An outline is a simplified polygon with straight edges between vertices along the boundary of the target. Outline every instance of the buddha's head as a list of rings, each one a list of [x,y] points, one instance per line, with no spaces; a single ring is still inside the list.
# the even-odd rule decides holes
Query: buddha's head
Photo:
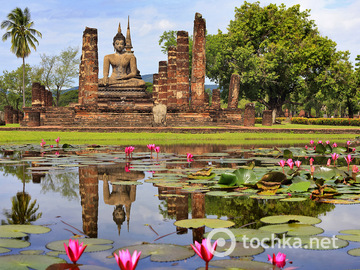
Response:
[[[119,52],[122,52],[124,50],[126,42],[124,35],[120,32],[119,32],[114,36],[113,41],[113,45],[115,50]]]

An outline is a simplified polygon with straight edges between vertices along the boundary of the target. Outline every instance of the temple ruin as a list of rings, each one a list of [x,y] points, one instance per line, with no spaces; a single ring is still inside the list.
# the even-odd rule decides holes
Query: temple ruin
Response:
[[[104,56],[104,78],[99,79],[98,38],[97,28],[86,28],[83,34],[82,51],[79,75],[79,98],[77,104],[72,104],[67,107],[52,107],[52,95],[39,83],[33,83],[32,90],[32,106],[24,108],[25,116],[21,122],[21,126],[30,126],[107,127],[186,126],[243,125],[250,126],[254,125],[255,116],[254,105],[250,104],[244,110],[238,109],[238,101],[240,85],[239,75],[234,74],[231,79],[227,109],[221,108],[220,99],[220,90],[215,88],[210,96],[205,90],[205,76],[206,60],[205,47],[206,22],[200,13],[196,13],[194,22],[192,66],[191,75],[189,69],[189,42],[188,31],[177,31],[177,45],[169,48],[167,60],[159,62],[158,73],[153,75],[153,93],[145,92],[145,87],[136,65],[136,60],[132,47],[129,20],[127,28],[126,37],[122,35],[120,24],[113,43],[116,53]],[[109,77],[109,69],[111,65],[113,72]],[[244,121],[244,116],[249,119]]]

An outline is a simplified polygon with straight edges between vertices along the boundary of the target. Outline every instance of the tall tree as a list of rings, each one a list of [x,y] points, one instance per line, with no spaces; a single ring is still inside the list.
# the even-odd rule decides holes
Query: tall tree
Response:
[[[42,76],[41,80],[49,91],[52,91],[55,95],[55,99],[56,105],[58,107],[61,93],[64,87],[71,87],[73,84],[73,79],[78,76],[79,72],[80,57],[78,55],[79,49],[75,47],[68,47],[61,52],[60,55],[48,56],[44,54],[40,56],[42,60],[39,68],[42,70]]]
[[[31,48],[36,49],[36,44],[38,45],[38,41],[35,36],[39,36],[41,39],[42,35],[37,29],[32,28],[34,24],[31,20],[30,12],[27,7],[23,10],[18,7],[11,11],[7,16],[7,20],[2,21],[1,26],[2,29],[6,28],[6,33],[2,36],[2,40],[5,41],[9,38],[11,38],[11,50],[18,58],[22,58],[23,62],[23,87],[22,91],[23,95],[23,107],[25,107],[25,58],[29,56],[31,52]]]
[[[240,75],[241,81],[241,95],[250,100],[257,101],[274,111],[281,111],[282,105],[292,102],[291,96],[306,89],[313,97],[319,89],[319,86],[327,82],[315,80],[320,74],[326,74],[328,68],[335,57],[337,44],[326,37],[321,37],[314,21],[310,20],[309,10],[301,11],[299,4],[288,8],[283,3],[279,6],[271,4],[262,8],[259,2],[251,3],[245,2],[240,8],[235,8],[235,18],[230,23],[226,34],[219,32],[217,36],[219,46],[213,48],[215,57],[208,66],[207,76],[222,86],[226,96],[231,74],[236,73]]]

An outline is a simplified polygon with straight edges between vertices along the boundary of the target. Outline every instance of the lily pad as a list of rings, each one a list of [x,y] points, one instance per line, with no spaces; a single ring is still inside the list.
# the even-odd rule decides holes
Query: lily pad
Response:
[[[42,250],[24,250],[19,252],[21,253],[19,254],[26,255],[40,255],[44,253],[44,251]]]
[[[28,241],[27,241],[16,239],[0,239],[0,247],[11,248],[25,248],[31,245],[30,244]]]
[[[197,219],[187,219],[181,220],[174,222],[174,225],[179,227],[186,228],[198,228],[204,226],[206,226],[210,228],[226,228],[235,225],[235,222],[223,220],[217,219],[199,218]]]
[[[237,257],[252,256],[260,254],[264,252],[265,250],[263,247],[259,246],[254,248],[249,245],[246,246],[246,244],[238,242],[237,242],[234,249],[229,255],[229,256],[233,257]],[[216,249],[216,252],[220,253],[222,252],[226,252],[228,249],[229,248],[225,245],[224,247],[220,247],[219,244]]]
[[[113,241],[112,240],[93,238],[86,238],[82,239],[79,239],[79,243],[83,242],[87,246],[84,252],[94,252],[108,250],[112,248]],[[60,252],[65,253],[64,244],[64,243],[68,244],[69,240],[67,238],[66,240],[62,240],[51,242],[46,245],[47,248],[51,250]]]
[[[11,250],[6,248],[0,247],[0,254],[7,253],[11,251]]]
[[[46,233],[50,231],[50,228],[42,226],[36,225],[1,225],[0,228],[0,237],[13,238],[19,238],[27,236],[29,234],[41,234]]]
[[[354,249],[348,250],[348,251],[347,253],[352,256],[360,257],[360,248],[356,248]]]
[[[269,216],[261,218],[260,221],[264,223],[272,224],[291,223],[303,224],[312,225],[317,224],[321,222],[321,219],[313,217],[308,216],[296,215],[276,215],[274,216]]]
[[[311,225],[303,224],[292,223],[288,224],[281,224],[262,226],[264,227],[259,228],[259,230],[270,232],[277,234],[281,234],[285,233],[290,236],[300,236],[315,235],[320,234],[324,232],[323,229]]]
[[[210,261],[209,265],[213,266],[220,267],[227,269],[235,269],[252,270],[256,270],[260,269],[267,270],[281,270],[277,267],[272,265],[272,264],[261,262],[256,261],[252,261],[237,259],[230,259],[226,260],[216,260]]]
[[[124,250],[128,249],[131,255],[135,250],[141,251],[140,259],[146,258],[146,257],[150,256],[151,261],[160,262],[169,262],[181,260],[184,260],[191,257],[195,254],[193,250],[190,246],[184,246],[169,244],[143,244],[141,245],[137,245],[125,247],[116,250],[114,253],[118,254],[120,250]]]
[[[329,237],[325,236],[314,236],[310,237],[302,237],[303,248],[305,249],[318,250],[330,250],[339,249],[348,246],[348,242],[342,239]]]
[[[287,202],[298,202],[307,200],[307,198],[301,197],[292,197],[288,198],[280,199],[280,201]]]
[[[289,192],[304,192],[308,191],[309,188],[311,184],[310,182],[297,182],[299,183],[294,183],[290,185],[288,189],[289,189]]]
[[[43,255],[3,255],[5,256],[0,256],[0,264],[2,269],[23,270],[28,270],[29,268],[39,270],[46,270],[48,266],[53,265],[51,264],[65,263],[66,261],[60,258],[51,256]]]

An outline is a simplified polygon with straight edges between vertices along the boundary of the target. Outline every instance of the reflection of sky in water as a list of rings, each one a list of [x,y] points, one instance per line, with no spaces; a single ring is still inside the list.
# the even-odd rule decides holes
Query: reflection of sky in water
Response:
[[[156,238],[168,234],[172,234],[158,240],[154,243],[167,243],[185,245],[192,243],[192,230],[185,234],[179,235],[175,233],[176,228],[173,224],[175,220],[166,218],[161,214],[159,209],[164,207],[164,200],[159,200],[157,188],[151,183],[147,183],[142,180],[143,184],[136,186],[136,200],[132,203],[129,230],[127,228],[126,220],[122,223],[120,235],[118,233],[118,227],[113,218],[114,205],[108,205],[104,203],[103,190],[103,180],[99,180],[98,189],[99,198],[98,219],[98,237],[101,238],[114,240],[114,249],[102,252],[86,253],[79,263],[102,265],[114,269],[118,269],[114,259],[107,259],[111,252],[118,248],[130,245],[139,244],[143,242],[153,242]],[[25,189],[40,206],[39,211],[43,213],[42,218],[34,223],[38,225],[47,225],[53,230],[45,235],[30,235],[31,248],[28,249],[44,249],[45,244],[52,241],[67,239],[74,233],[79,233],[76,229],[83,230],[82,207],[78,188],[74,191],[78,196],[70,200],[62,195],[63,191],[58,182],[53,189],[44,189],[44,183],[50,183],[43,179],[41,183],[37,184],[31,182],[27,183]],[[300,249],[286,249],[270,248],[260,255],[255,256],[256,261],[267,262],[267,254],[277,253],[278,251],[286,253],[289,260],[293,262],[293,266],[302,269],[356,269],[360,264],[360,260],[347,254],[347,250],[360,247],[360,243],[351,242],[348,247],[333,251],[315,251]],[[333,209],[320,217],[322,222],[316,225],[325,231],[322,235],[332,236],[338,234],[339,230],[352,229],[360,229],[359,205],[338,205]],[[11,175],[2,175],[0,179],[0,198],[1,210],[11,209],[11,198],[23,189],[22,181]],[[188,269],[195,269],[203,266],[202,261],[195,256],[185,261],[176,262],[179,268]],[[137,269],[159,269],[166,266],[171,268],[173,263],[153,263],[147,258],[140,261]],[[69,181],[72,185],[78,186],[79,182],[78,169],[71,169],[72,177]],[[0,211],[0,220],[4,219],[3,211]],[[14,249],[10,254],[16,254],[20,250]],[[51,174],[48,178],[55,179],[55,175]],[[146,224],[150,225],[158,234],[154,232]],[[145,173],[145,179],[149,177],[149,173]],[[216,218],[213,214],[207,217]],[[64,255],[59,256],[66,259]],[[206,228],[207,232],[211,230]]]

